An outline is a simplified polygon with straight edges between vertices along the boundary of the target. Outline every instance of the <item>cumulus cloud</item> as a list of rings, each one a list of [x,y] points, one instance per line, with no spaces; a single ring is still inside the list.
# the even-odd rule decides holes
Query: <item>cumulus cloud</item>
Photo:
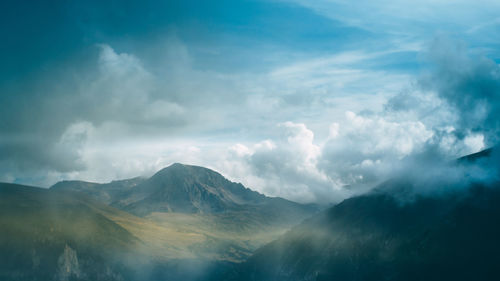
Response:
[[[427,128],[420,121],[410,121],[398,122],[387,120],[380,116],[361,116],[349,111],[346,115],[345,121],[336,132],[336,136],[330,139],[325,145],[320,165],[328,174],[341,180],[343,184],[349,186],[363,184],[373,185],[386,177],[395,163],[401,160],[405,157],[422,149],[426,142],[433,136],[433,132]]]
[[[233,177],[239,178],[246,184],[268,195],[279,196],[302,202],[330,202],[346,196],[341,189],[338,182],[318,169],[317,165],[322,153],[321,146],[314,141],[314,133],[301,123],[286,122],[276,125],[281,134],[277,140],[265,140],[254,144],[249,147],[240,143],[230,147],[228,155],[225,159],[226,166],[237,167],[237,170],[228,168],[228,174]]]
[[[156,94],[162,87],[162,80],[147,70],[138,58],[130,54],[117,52],[107,44],[97,45],[98,51],[95,67],[79,69],[75,72],[60,75],[61,82],[36,84],[34,88],[23,89],[31,92],[19,94],[24,96],[29,107],[24,107],[15,102],[8,111],[2,111],[2,132],[0,152],[0,160],[3,173],[18,174],[19,178],[32,178],[30,174],[57,173],[66,173],[88,169],[89,163],[83,160],[84,154],[83,148],[91,138],[114,139],[130,136],[131,131],[143,136],[145,131],[154,131],[154,128],[173,128],[185,125],[187,121],[184,108],[170,98],[168,92],[161,95]],[[95,127],[103,128],[107,127],[108,131],[95,132]],[[36,176],[29,183],[40,183]]]
[[[426,55],[432,67],[419,80],[412,90],[407,90],[389,99],[382,112],[378,113],[379,118],[395,120],[390,122],[369,120],[350,113],[356,133],[363,133],[363,124],[370,128],[372,139],[365,135],[358,138],[354,135],[349,138],[358,141],[365,150],[361,149],[352,155],[343,147],[337,150],[347,154],[345,162],[354,161],[356,165],[349,166],[347,170],[358,175],[359,182],[367,177],[372,184],[378,178],[404,180],[395,182],[397,187],[406,186],[410,188],[404,192],[405,196],[413,194],[439,194],[456,191],[469,186],[473,183],[490,183],[499,179],[498,149],[493,149],[492,157],[473,162],[456,161],[457,157],[479,151],[498,144],[498,104],[499,86],[498,65],[489,59],[471,55],[460,42],[438,37],[432,44],[430,49]],[[343,171],[336,166],[332,171]],[[326,159],[335,159],[334,153]],[[384,142],[384,135],[389,142]],[[361,165],[366,157],[365,165]],[[365,170],[360,168],[370,166]]]
[[[335,201],[347,196],[365,191],[390,178],[405,177],[415,185],[415,191],[427,193],[433,190],[451,190],[454,185],[459,189],[471,182],[496,178],[498,163],[494,159],[486,164],[456,165],[455,158],[476,152],[496,144],[498,131],[498,65],[483,57],[473,57],[456,42],[439,39],[431,47],[426,55],[432,68],[399,94],[389,98],[381,111],[346,112],[343,119],[336,119],[327,129],[327,137],[322,141],[314,140],[314,133],[303,124],[287,122],[280,125],[289,135],[279,141],[269,140],[250,147],[240,145],[235,147],[237,157],[245,163],[244,172],[258,177],[261,181],[257,183],[265,192],[295,199]],[[285,190],[273,189],[267,185],[274,182]],[[306,193],[293,193],[293,190],[302,190]]]
[[[186,46],[174,38],[166,41],[155,63],[131,53],[121,52],[106,44],[99,45],[91,67],[63,76],[65,83],[36,89],[45,97],[31,99],[29,105],[37,104],[32,111],[20,107],[18,115],[6,110],[0,113],[3,118],[0,154],[1,180],[48,185],[60,179],[82,179],[102,182],[120,178],[148,175],[174,162],[206,166],[267,195],[279,196],[302,202],[334,202],[364,191],[393,176],[419,166],[428,166],[421,159],[434,163],[439,157],[448,160],[483,149],[496,141],[498,130],[498,65],[485,58],[473,58],[462,48],[440,42],[433,43],[427,56],[433,68],[412,85],[407,74],[393,75],[386,71],[370,70],[369,61],[381,55],[361,52],[351,52],[283,65],[264,73],[231,74],[197,69]],[[383,55],[398,53],[391,50]],[[421,156],[434,154],[434,158]]]

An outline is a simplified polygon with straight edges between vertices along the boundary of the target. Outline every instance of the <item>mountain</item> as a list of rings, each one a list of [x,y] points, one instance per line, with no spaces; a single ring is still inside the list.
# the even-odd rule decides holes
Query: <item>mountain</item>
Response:
[[[79,181],[66,181],[58,183],[49,189],[12,184],[0,183],[0,280],[220,280],[220,274],[250,256],[254,250],[278,237],[293,225],[316,212],[317,206],[300,204],[280,198],[270,198],[228,180],[218,173],[202,167],[175,164],[160,171],[150,178],[136,178],[101,184]]]
[[[238,183],[231,182],[218,173],[206,168],[195,166],[184,165],[176,163],[160,171],[128,192],[127,197],[112,204],[136,214],[145,215],[155,212],[200,213],[220,213],[241,208],[244,205],[250,205],[261,204],[265,202],[267,197],[249,189]],[[296,204],[297,208],[301,205]]]
[[[270,198],[245,187],[241,184],[229,181],[220,174],[204,167],[185,165],[177,163],[161,170],[148,179],[138,178],[113,182],[106,184],[100,184],[78,181],[61,181],[50,188],[54,190],[70,190],[83,192],[107,204],[140,216],[146,216],[156,212],[162,212],[196,214],[218,214],[230,212],[251,210],[256,208],[274,213],[285,214],[289,217],[306,217],[317,209],[317,206],[300,204],[280,198]]]
[[[272,237],[276,238],[278,234],[318,211],[319,206],[311,204],[300,204],[281,198],[268,197],[245,187],[241,184],[229,181],[219,173],[203,167],[186,165],[176,163],[159,171],[148,179],[140,178],[117,181],[105,184],[100,184],[77,181],[61,181],[50,188],[55,191],[76,191],[86,193],[95,199],[114,207],[141,217],[147,218],[161,224],[199,233],[201,228],[202,233],[215,239],[222,234],[223,236],[238,237],[246,241],[244,245],[238,245],[251,251],[258,245]]]
[[[87,198],[68,193],[54,193],[44,189],[19,185],[0,183],[0,280],[98,280],[119,279],[129,271],[124,261],[134,255],[141,256],[141,242],[127,230],[106,216],[111,210],[106,206]]]
[[[373,194],[349,199],[298,226],[277,240],[257,250],[228,280],[423,280],[500,280],[500,271],[498,264],[500,257],[500,227],[498,223],[500,219],[500,183],[495,183],[495,190],[488,187],[476,187],[463,197],[445,198],[421,198],[404,206],[389,194]]]
[[[91,182],[79,181],[65,181],[59,182],[52,186],[51,189],[58,190],[69,190],[81,192],[91,196],[95,199],[104,203],[107,204],[125,197],[130,190],[139,184],[145,181],[146,179],[139,177],[130,179],[113,181],[109,183],[104,184],[100,184]]]
[[[500,280],[500,241],[500,182],[480,183],[472,184],[466,188],[446,193],[430,195],[416,195],[410,200],[401,200],[401,195],[394,192],[411,190],[410,181],[394,179],[383,184],[370,193],[348,199],[305,221],[274,241],[257,250],[247,261],[239,265],[225,280],[233,280],[411,280]],[[475,161],[480,157],[488,157],[491,152],[470,156],[463,161]]]
[[[452,192],[433,194],[413,194],[409,199],[403,200],[412,184],[408,179],[398,178],[387,181],[369,193],[348,199],[320,213],[315,213],[316,206],[299,204],[280,198],[270,198],[227,180],[222,175],[202,167],[175,164],[160,171],[150,178],[136,178],[103,184],[75,181],[61,182],[48,189],[0,183],[0,280],[228,280],[410,280],[499,280],[500,242],[500,182],[475,183]],[[476,162],[495,154],[490,152],[463,158],[460,162]]]
[[[80,192],[53,190],[14,184],[0,183],[0,280],[53,280],[57,281],[74,280],[131,280],[135,281],[178,280],[220,280],[219,276],[221,271],[232,266],[232,263],[219,259],[208,260],[201,258],[214,249],[203,249],[200,245],[207,244],[207,237],[201,234],[158,224],[153,221],[135,216],[104,204]]]
[[[231,182],[215,171],[202,167],[179,164],[174,164],[159,171],[150,178],[136,178],[101,184],[78,181],[62,181],[49,188],[53,192],[65,192],[69,191],[87,194],[95,200],[139,217],[154,225],[163,229],[172,230],[187,234],[187,237],[194,237],[192,243],[183,244],[180,251],[184,257],[188,252],[193,257],[208,260],[220,260],[234,262],[242,262],[259,247],[275,239],[297,223],[317,212],[319,206],[300,204],[280,198],[271,198],[249,189],[238,183]],[[160,247],[170,247],[173,241],[156,237],[150,244]],[[135,231],[139,231],[134,227],[128,227]],[[147,235],[147,239],[151,240],[151,235]]]

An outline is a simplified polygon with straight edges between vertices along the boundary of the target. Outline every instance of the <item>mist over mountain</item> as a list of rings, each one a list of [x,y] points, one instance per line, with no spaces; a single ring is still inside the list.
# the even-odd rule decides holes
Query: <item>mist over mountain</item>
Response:
[[[139,184],[145,181],[145,179],[140,177],[130,179],[113,181],[109,183],[105,184],[100,184],[91,182],[79,181],[64,181],[54,184],[51,188],[55,190],[69,190],[78,191],[86,194],[91,196],[96,199],[107,204],[109,204],[121,198],[125,197],[129,190]]]
[[[134,259],[139,264],[146,250],[139,239],[110,218],[111,215],[127,218],[128,214],[116,210],[82,195],[69,192],[52,192],[46,189],[10,184],[0,183],[0,279],[5,280],[119,280],[133,272],[128,267]]]
[[[461,184],[453,181],[454,187],[447,186],[446,175],[432,181],[417,182],[405,176],[387,181],[366,194],[348,199],[305,221],[275,241],[261,248],[250,258],[229,275],[228,280],[447,280],[497,280],[500,276],[497,264],[500,259],[500,244],[498,240],[500,233],[500,181],[489,179],[485,181],[475,178]],[[496,148],[460,158],[458,164],[470,166],[479,162],[498,165],[498,159],[493,158]],[[423,183],[432,185],[433,191],[417,192]]]
[[[339,281],[428,281],[500,281],[500,13],[500,1],[304,0],[135,0],[115,1],[81,0],[30,1],[2,0],[0,4],[0,259],[0,281]]]
[[[78,181],[59,182],[49,189],[1,184],[2,231],[0,247],[3,261],[0,273],[5,280],[22,280],[29,278],[53,280],[307,280],[496,280],[500,275],[496,265],[500,257],[500,245],[497,241],[500,230],[496,223],[500,218],[500,183],[493,174],[498,168],[498,148],[494,147],[447,163],[447,167],[440,165],[404,173],[377,186],[368,193],[345,200],[324,211],[315,214],[318,206],[297,204],[280,198],[270,198],[228,180],[218,173],[202,167],[177,164],[164,168],[149,178],[135,178],[102,184]]]

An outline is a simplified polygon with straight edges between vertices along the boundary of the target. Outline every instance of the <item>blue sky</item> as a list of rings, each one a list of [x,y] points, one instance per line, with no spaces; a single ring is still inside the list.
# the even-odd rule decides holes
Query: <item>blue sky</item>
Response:
[[[163,1],[3,1],[0,5],[0,105],[0,180],[4,181],[49,186],[61,179],[80,179],[102,182],[152,173],[173,162],[202,165],[218,170],[229,178],[262,192],[301,201],[335,201],[386,179],[399,163],[433,147],[445,158],[451,158],[478,150],[496,143],[497,129],[498,63],[500,59],[500,3],[493,1],[354,1],[328,0],[306,1]]]

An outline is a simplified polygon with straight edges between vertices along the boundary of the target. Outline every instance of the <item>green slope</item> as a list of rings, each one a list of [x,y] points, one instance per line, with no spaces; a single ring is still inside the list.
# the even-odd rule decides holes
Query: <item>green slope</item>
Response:
[[[50,190],[13,184],[0,183],[0,280],[196,280],[202,277],[210,278],[213,273],[232,264],[200,259],[206,252],[195,249],[198,245],[206,243],[207,239],[205,235],[158,224],[149,219],[137,217],[99,202],[79,192]],[[199,270],[194,271],[190,266],[196,266]]]
[[[131,256],[140,245],[140,241],[129,232],[99,212],[100,206],[82,197],[78,198],[67,193],[54,194],[45,189],[1,183],[0,188],[0,280],[72,280],[76,279],[103,280],[113,277],[119,278],[120,274],[128,273],[123,262],[126,258]]]
[[[220,274],[234,263],[243,261],[259,247],[277,238],[293,225],[315,212],[317,206],[303,205],[279,198],[269,198],[226,179],[217,173],[205,168],[176,164],[159,172],[149,179],[137,178],[103,184],[75,181],[61,182],[48,189],[9,184],[0,184],[0,280],[219,280]]]

